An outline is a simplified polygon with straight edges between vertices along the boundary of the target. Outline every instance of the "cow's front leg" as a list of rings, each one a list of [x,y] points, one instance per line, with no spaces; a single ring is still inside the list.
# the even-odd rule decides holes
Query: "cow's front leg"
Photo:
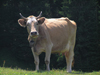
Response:
[[[50,59],[52,46],[51,44],[50,46],[46,48],[46,52],[45,61],[47,71],[50,71],[50,66],[49,68],[50,63]]]
[[[45,60],[46,68],[47,71],[50,71],[50,66],[49,68],[50,62],[50,58],[51,52],[50,54],[46,54]]]
[[[50,62],[51,51],[47,52],[46,53],[45,62],[47,71],[50,71],[50,66],[49,68]]]
[[[34,61],[36,68],[37,72],[39,69],[39,55],[36,55],[34,52],[34,48],[32,46],[31,50],[32,48],[32,52],[34,57]]]

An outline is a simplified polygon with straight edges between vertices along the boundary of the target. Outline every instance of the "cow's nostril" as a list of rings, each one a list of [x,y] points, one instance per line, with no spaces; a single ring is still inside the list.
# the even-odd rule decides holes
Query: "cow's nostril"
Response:
[[[33,32],[36,34],[37,34],[37,32]]]
[[[31,32],[31,35],[36,35],[38,33],[36,32]]]
[[[35,32],[31,32],[31,35],[35,34],[33,33]]]

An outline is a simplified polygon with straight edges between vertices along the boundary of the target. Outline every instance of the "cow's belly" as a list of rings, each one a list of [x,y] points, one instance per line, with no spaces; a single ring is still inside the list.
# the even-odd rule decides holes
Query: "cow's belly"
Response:
[[[69,51],[70,43],[70,41],[68,41],[68,42],[64,44],[54,45],[51,52],[54,53],[63,53],[67,51]]]

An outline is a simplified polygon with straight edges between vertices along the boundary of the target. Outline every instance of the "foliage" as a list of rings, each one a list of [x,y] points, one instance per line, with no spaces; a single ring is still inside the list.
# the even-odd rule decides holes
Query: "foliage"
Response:
[[[19,26],[17,22],[18,19],[20,18],[19,13],[21,13],[25,16],[33,15],[38,16],[38,14],[41,12],[39,11],[43,11],[43,16],[47,18],[55,17],[56,18],[61,17],[63,16],[73,20],[77,23],[77,33],[75,51],[75,64],[73,69],[77,70],[88,71],[96,70],[100,70],[100,49],[99,51],[100,43],[100,38],[99,40],[100,34],[99,36],[100,30],[99,32],[100,26],[100,8],[99,1],[95,0],[54,0],[41,0],[43,1],[37,0],[1,0],[0,9],[1,10],[0,13],[0,48],[0,66],[2,66],[4,59],[5,61],[5,67],[20,67],[25,69],[30,67],[30,69],[34,69],[34,59],[30,48],[28,44],[27,37],[28,33],[27,32],[25,27],[25,29]],[[52,54],[51,57],[51,68],[59,68],[61,69],[66,68],[66,64],[65,57],[61,55],[56,54]],[[43,52],[40,56],[40,68],[45,69],[45,65],[44,60],[45,55]],[[94,62],[95,60],[95,64]]]

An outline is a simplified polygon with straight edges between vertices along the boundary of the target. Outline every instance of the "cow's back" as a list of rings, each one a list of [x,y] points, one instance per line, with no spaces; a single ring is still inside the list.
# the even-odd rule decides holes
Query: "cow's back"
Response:
[[[74,25],[69,19],[65,20],[66,19],[46,19],[45,23],[47,27],[48,33],[49,31],[50,39],[53,44],[52,52],[63,52],[65,49],[69,41],[69,40],[75,31],[75,29],[73,25]]]

